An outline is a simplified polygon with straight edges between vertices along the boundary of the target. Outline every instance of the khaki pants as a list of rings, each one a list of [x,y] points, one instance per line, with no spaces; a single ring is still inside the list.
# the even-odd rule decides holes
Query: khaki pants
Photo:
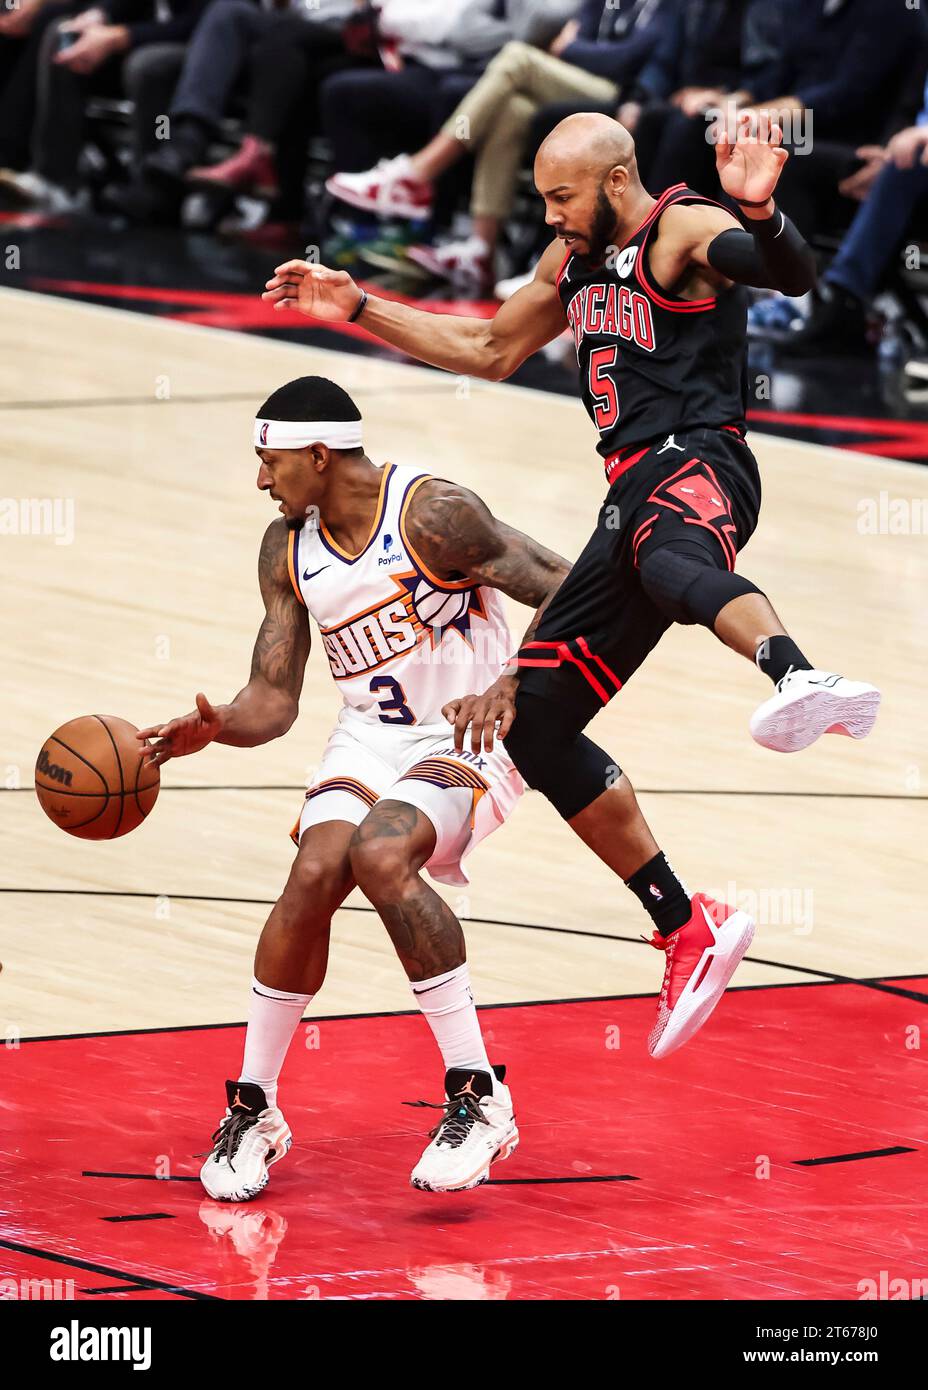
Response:
[[[464,143],[476,156],[471,207],[471,215],[504,218],[511,211],[516,181],[532,119],[541,106],[578,97],[600,105],[619,101],[619,89],[615,83],[591,74],[522,42],[509,42],[490,63],[482,77],[444,125],[443,133]]]

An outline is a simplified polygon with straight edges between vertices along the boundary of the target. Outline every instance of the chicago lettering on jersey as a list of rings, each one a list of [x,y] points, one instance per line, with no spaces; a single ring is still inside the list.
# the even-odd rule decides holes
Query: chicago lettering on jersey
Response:
[[[584,337],[617,337],[633,343],[647,351],[653,351],[655,346],[655,332],[651,306],[647,296],[624,285],[609,282],[588,284],[582,287],[570,301],[566,313],[578,351]]]
[[[427,634],[427,630],[413,611],[411,594],[395,596],[380,606],[357,616],[334,628],[320,630],[334,680],[343,680],[378,668],[402,653],[412,650]]]

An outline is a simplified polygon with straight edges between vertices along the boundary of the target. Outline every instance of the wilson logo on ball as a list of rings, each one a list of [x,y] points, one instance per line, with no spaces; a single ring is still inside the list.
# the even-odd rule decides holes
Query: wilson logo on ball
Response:
[[[36,767],[38,772],[69,787],[72,781],[72,772],[49,760],[47,749],[43,746],[38,757]]]

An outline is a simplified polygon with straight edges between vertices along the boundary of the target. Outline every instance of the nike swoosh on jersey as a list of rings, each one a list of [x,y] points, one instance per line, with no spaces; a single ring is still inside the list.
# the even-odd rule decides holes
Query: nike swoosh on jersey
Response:
[[[307,581],[314,577],[325,569],[329,568],[331,566],[327,564],[328,565],[323,566],[311,573],[304,571],[303,576],[303,582]]]

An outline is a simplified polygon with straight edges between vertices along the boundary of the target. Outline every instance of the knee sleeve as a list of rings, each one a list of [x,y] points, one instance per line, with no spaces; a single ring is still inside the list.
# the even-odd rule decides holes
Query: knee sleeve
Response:
[[[563,818],[568,820],[578,814],[618,780],[621,770],[608,755],[581,732],[564,728],[562,712],[558,706],[536,696],[518,694],[516,701],[516,718],[504,742],[506,749],[526,783],[543,794]]]
[[[712,629],[719,612],[731,600],[742,595],[762,592],[743,576],[715,567],[708,553],[681,551],[662,546],[653,550],[642,559],[639,569],[641,583],[645,592],[662,614],[674,622],[686,625],[698,623]]]

